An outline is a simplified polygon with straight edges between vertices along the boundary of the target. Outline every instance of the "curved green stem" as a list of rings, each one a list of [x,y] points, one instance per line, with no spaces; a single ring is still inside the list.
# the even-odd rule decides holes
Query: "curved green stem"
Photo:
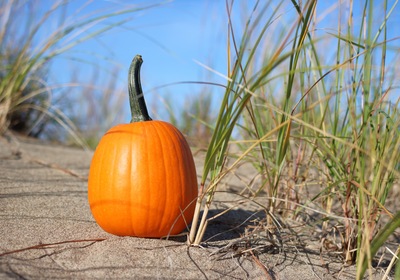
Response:
[[[152,120],[148,114],[147,108],[142,90],[140,79],[140,68],[143,62],[141,55],[136,55],[132,61],[129,70],[128,79],[129,101],[130,99],[131,114],[132,116],[131,123],[142,121],[147,121]]]

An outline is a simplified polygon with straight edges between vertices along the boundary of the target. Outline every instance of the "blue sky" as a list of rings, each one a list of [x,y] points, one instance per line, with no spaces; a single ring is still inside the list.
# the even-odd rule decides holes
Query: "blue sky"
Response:
[[[226,34],[227,18],[225,6],[225,1],[212,1],[178,0],[164,3],[158,6],[126,15],[108,19],[96,26],[100,27],[128,18],[128,22],[101,35],[94,40],[90,40],[63,54],[52,63],[51,67],[57,75],[58,82],[67,82],[71,71],[79,67],[80,80],[90,80],[94,66],[102,70],[100,75],[107,75],[116,65],[120,70],[119,83],[122,87],[126,87],[127,71],[134,55],[141,54],[144,60],[142,67],[141,78],[148,105],[158,102],[159,96],[170,96],[177,104],[176,108],[180,107],[186,98],[190,98],[191,94],[200,92],[199,85],[174,85],[163,87],[164,85],[183,81],[193,81],[204,80],[211,75],[207,70],[197,64],[195,59],[226,73]],[[113,11],[129,7],[124,1],[101,1],[94,1],[74,17],[80,18],[80,14],[87,14],[93,11],[104,11],[111,7]],[[78,1],[72,1],[67,11],[72,14],[84,4]],[[151,5],[155,1],[130,1],[140,6]],[[87,60],[91,63],[81,63],[76,60]],[[66,68],[68,73],[62,73]]]
[[[73,22],[93,13],[107,13],[131,7],[143,7],[158,3],[163,3],[158,6],[105,20],[85,32],[89,32],[125,19],[124,24],[78,46],[56,58],[51,64],[50,76],[55,83],[68,82],[74,73],[79,73],[80,82],[90,82],[94,69],[99,69],[100,81],[105,80],[114,68],[118,67],[120,75],[116,78],[119,88],[126,89],[127,73],[133,55],[142,54],[144,61],[141,78],[148,106],[156,104],[158,109],[163,110],[162,98],[169,96],[174,102],[175,110],[181,109],[184,101],[201,92],[204,86],[196,84],[163,86],[168,84],[185,81],[205,81],[225,83],[222,78],[212,73],[195,62],[199,61],[222,73],[226,73],[227,16],[225,0],[190,0],[158,1],[94,0],[92,1],[72,1],[68,4],[65,16],[66,22]],[[235,0],[232,13],[233,19],[236,24],[236,32],[240,35],[240,29],[256,0]],[[291,17],[295,12],[291,1],[285,1],[277,14],[281,15],[277,24],[287,26],[292,25]],[[337,18],[334,10],[326,14],[326,19],[321,22],[318,32],[324,33],[337,31]],[[317,10],[322,15],[339,1],[320,1]],[[392,16],[391,27],[400,25],[400,10],[398,6]],[[208,87],[209,91],[218,99],[224,93],[222,88]],[[354,1],[354,19],[360,18],[360,1]],[[43,11],[48,9],[55,1],[46,0],[40,1]],[[389,39],[400,35],[400,28],[390,28]],[[47,29],[43,28],[42,32],[47,32],[56,26],[57,18],[53,18]],[[272,7],[277,6],[280,1],[272,1]],[[397,0],[389,0],[390,7]],[[381,5],[383,1],[375,1],[376,5]],[[126,96],[126,110],[128,105],[128,97]],[[124,120],[129,121],[129,114]]]

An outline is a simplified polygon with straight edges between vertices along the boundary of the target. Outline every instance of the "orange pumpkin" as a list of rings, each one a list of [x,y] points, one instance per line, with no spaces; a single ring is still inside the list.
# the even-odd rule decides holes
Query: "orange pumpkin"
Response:
[[[131,123],[118,125],[110,129],[103,137],[99,143],[93,156],[90,168],[88,184],[88,197],[91,211],[97,223],[106,231],[113,234],[123,236],[154,237],[160,237],[177,234],[184,230],[192,220],[197,196],[197,180],[195,167],[191,151],[183,135],[172,125],[166,122],[152,120],[148,115],[140,83],[140,67],[142,63],[142,57],[138,55],[133,59],[129,72],[129,92],[132,115]]]

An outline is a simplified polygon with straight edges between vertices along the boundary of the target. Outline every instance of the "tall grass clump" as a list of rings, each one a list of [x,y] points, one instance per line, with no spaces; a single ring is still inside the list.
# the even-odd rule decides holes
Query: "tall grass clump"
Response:
[[[396,70],[400,55],[399,38],[394,37],[390,20],[398,1],[393,2],[390,7],[387,1],[347,1],[328,4],[324,1],[294,1],[257,1],[242,30],[235,28],[230,14],[233,3],[227,1],[227,11],[229,22],[227,54],[228,69],[226,74],[221,74],[227,81],[225,94],[206,155],[200,193],[189,240],[191,244],[200,244],[209,219],[207,215],[220,181],[229,172],[241,161],[250,161],[262,177],[261,184],[250,193],[249,200],[266,192],[264,208],[269,216],[268,223],[277,223],[273,216],[278,215],[288,218],[296,218],[311,207],[323,214],[315,224],[326,231],[334,225],[340,232],[343,261],[348,264],[356,264],[358,280],[362,278],[367,267],[371,268],[376,252],[399,226],[399,215],[387,202],[395,183],[399,181],[400,143],[399,90],[395,83],[398,74]],[[227,151],[233,137],[233,131],[239,132],[240,138],[235,139],[242,149],[231,166],[225,166],[229,155]],[[309,182],[307,175],[312,168],[318,172],[313,182]],[[311,183],[315,186],[312,193],[308,192],[307,187]],[[329,29],[321,28],[327,24],[335,24]],[[288,24],[284,24],[285,13],[289,17]]]
[[[272,13],[266,20],[261,29],[257,28],[261,21],[265,19],[265,12],[269,9],[269,4],[261,8],[261,12],[256,12],[257,4],[245,26],[239,44],[237,40],[230,14],[232,6],[227,3],[227,11],[229,20],[228,27],[228,39],[227,54],[228,70],[225,76],[227,83],[225,92],[217,119],[213,134],[206,154],[203,174],[200,184],[200,194],[196,206],[195,216],[191,230],[189,240],[190,244],[199,244],[201,241],[207,226],[207,215],[217,188],[218,184],[227,173],[224,167],[226,162],[228,146],[232,136],[232,133],[239,123],[243,112],[247,109],[252,115],[251,99],[262,85],[266,83],[269,76],[279,65],[289,58],[292,52],[284,51],[288,38],[286,38],[276,46],[275,51],[272,55],[273,59],[260,62],[257,55],[262,45],[262,41],[269,27],[276,18],[276,12]],[[257,144],[267,139],[271,134],[262,135],[256,130]],[[284,130],[289,123],[284,118],[275,130],[280,129]],[[254,63],[259,63],[263,65],[262,69],[256,73],[253,72]],[[205,200],[203,213],[198,229],[196,229],[203,201]]]
[[[0,57],[1,61],[0,76],[0,131],[3,132],[9,128],[29,133],[36,130],[36,134],[41,133],[40,124],[45,115],[65,128],[78,140],[76,127],[61,110],[54,107],[52,97],[55,89],[63,87],[63,85],[49,86],[47,79],[50,64],[55,58],[72,49],[83,42],[91,40],[108,31],[127,22],[129,18],[123,17],[110,23],[106,20],[148,8],[151,6],[128,8],[120,10],[103,12],[99,11],[80,16],[74,14],[70,17],[65,16],[70,1],[52,1],[45,5],[37,1],[12,1],[1,1],[0,6]],[[88,1],[80,4],[77,13],[90,3]]]

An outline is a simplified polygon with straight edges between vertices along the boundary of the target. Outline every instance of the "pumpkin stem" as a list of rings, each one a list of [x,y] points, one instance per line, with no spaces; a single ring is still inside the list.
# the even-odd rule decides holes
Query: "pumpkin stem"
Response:
[[[142,90],[140,79],[140,68],[143,62],[141,55],[136,55],[132,61],[129,70],[128,79],[129,101],[130,99],[131,114],[132,116],[131,123],[142,121],[147,121],[152,120],[148,114],[147,108]]]

